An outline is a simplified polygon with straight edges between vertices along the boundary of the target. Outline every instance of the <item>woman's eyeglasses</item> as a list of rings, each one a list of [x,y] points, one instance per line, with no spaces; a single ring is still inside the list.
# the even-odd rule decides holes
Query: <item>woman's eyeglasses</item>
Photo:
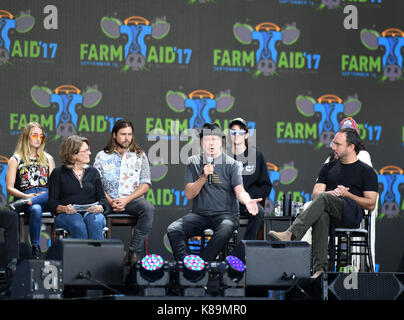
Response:
[[[77,152],[80,153],[90,153],[91,152],[90,148],[87,149],[79,151]]]
[[[230,134],[234,136],[238,135],[241,136],[246,134],[246,130],[239,130],[231,129],[230,132]]]
[[[46,140],[46,136],[44,134],[34,133],[30,136],[34,139],[42,141],[42,140]]]

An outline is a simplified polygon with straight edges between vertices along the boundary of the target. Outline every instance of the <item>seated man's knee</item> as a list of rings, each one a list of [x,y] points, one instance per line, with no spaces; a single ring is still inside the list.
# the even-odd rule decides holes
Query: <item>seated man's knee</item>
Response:
[[[220,223],[219,228],[222,232],[225,232],[229,234],[230,235],[232,234],[234,230],[236,230],[238,226],[237,222],[231,219],[225,219]]]
[[[318,194],[314,200],[313,201],[317,200],[318,201],[326,201],[328,202],[330,198],[336,197],[332,195],[327,192],[323,192],[319,194]]]
[[[182,225],[180,220],[177,220],[173,222],[167,227],[167,233],[169,234],[177,232],[182,232]]]

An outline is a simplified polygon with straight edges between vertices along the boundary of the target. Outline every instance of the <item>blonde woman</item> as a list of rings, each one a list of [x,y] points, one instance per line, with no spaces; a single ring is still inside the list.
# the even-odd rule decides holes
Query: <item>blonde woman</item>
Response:
[[[8,167],[6,175],[6,185],[7,193],[18,200],[9,205],[14,211],[22,211],[29,215],[30,219],[29,225],[29,229],[33,258],[39,259],[41,255],[41,250],[39,245],[42,213],[48,199],[48,179],[55,166],[53,157],[44,151],[46,140],[44,129],[39,123],[33,122],[29,122],[21,134],[15,151],[8,163]]]

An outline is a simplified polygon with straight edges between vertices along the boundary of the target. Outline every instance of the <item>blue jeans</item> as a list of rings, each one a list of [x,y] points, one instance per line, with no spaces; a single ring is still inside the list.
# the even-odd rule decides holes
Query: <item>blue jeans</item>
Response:
[[[47,203],[48,199],[48,189],[43,187],[35,187],[30,189],[23,192],[23,193],[28,194],[44,192],[38,196],[30,198],[32,205],[24,207],[23,212],[30,216],[29,223],[29,230],[31,245],[40,245],[40,234],[42,222],[41,219],[43,210]]]
[[[70,214],[62,213],[58,214],[55,219],[55,226],[58,228],[62,228],[68,231],[72,238],[81,239],[85,239],[104,240],[103,229],[106,225],[106,220],[103,214],[97,214],[86,212],[83,216],[79,213]]]

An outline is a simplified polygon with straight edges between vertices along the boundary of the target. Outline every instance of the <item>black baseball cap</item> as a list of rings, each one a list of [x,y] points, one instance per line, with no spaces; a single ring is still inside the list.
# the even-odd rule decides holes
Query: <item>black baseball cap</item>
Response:
[[[248,127],[247,123],[243,118],[239,117],[232,119],[228,125],[229,129],[235,124],[238,124],[240,127],[248,132]]]
[[[202,127],[200,132],[199,135],[200,139],[202,139],[204,135],[213,135],[218,136],[222,138],[226,137],[225,136],[217,123],[205,123]]]

